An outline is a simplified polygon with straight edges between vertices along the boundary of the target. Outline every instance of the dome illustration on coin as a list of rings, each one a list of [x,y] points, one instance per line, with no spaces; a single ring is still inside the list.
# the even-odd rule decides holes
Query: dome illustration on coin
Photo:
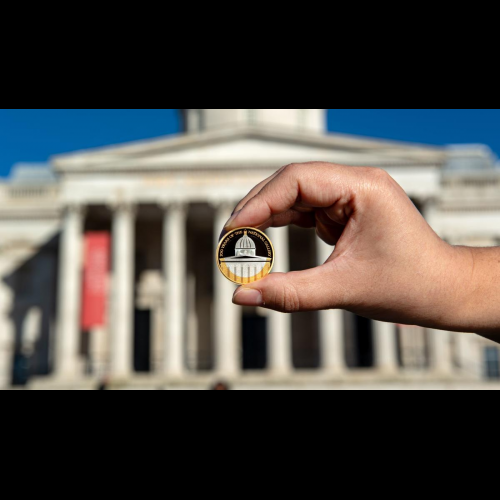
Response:
[[[270,273],[273,264],[274,252],[270,241],[265,234],[259,231],[250,228],[233,231],[224,237],[219,246],[218,259],[219,268],[225,277],[238,284],[244,284],[256,281],[264,277]]]

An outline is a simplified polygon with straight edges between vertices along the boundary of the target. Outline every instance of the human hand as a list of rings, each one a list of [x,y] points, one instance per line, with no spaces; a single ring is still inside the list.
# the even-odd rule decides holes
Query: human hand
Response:
[[[438,237],[418,211],[401,187],[382,169],[345,166],[318,162],[288,165],[257,186],[239,203],[233,216],[226,225],[225,231],[246,226],[264,229],[295,224],[302,227],[315,227],[320,238],[335,248],[325,265],[305,271],[282,274],[274,273],[261,280],[237,289],[233,300],[235,304],[264,307],[283,312],[293,312],[326,309],[344,309],[372,319],[461,331],[476,331],[478,326],[472,319],[464,318],[464,299],[467,292],[472,261],[469,249],[452,247]]]

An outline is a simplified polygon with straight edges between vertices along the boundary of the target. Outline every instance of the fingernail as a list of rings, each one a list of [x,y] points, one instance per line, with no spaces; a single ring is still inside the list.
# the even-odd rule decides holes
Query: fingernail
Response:
[[[234,213],[227,222],[224,227],[224,229],[230,229],[232,224],[239,214],[241,212],[239,211],[235,213]]]
[[[258,290],[246,288],[238,288],[233,297],[233,303],[238,305],[245,306],[261,306],[264,304],[262,292]]]

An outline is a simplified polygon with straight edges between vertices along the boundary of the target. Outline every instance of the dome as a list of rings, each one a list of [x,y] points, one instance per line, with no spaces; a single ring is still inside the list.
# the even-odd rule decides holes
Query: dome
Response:
[[[256,246],[253,240],[247,235],[247,231],[245,231],[244,236],[237,241],[236,246],[236,257],[256,257]]]
[[[236,249],[256,249],[256,246],[252,239],[247,235],[247,231],[245,231],[244,236],[238,241],[236,245]]]

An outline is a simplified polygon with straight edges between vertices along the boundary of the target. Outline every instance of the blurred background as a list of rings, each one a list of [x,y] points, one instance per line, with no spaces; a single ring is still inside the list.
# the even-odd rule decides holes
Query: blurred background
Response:
[[[0,110],[0,388],[59,389],[208,389],[358,389],[381,388],[420,389],[500,388],[500,352],[498,346],[477,336],[374,322],[340,310],[288,315],[231,305],[234,286],[217,271],[214,254],[221,230],[237,202],[256,184],[286,163],[316,161],[383,167],[399,182],[436,232],[449,243],[491,247],[500,243],[500,169],[495,151],[500,151],[500,110],[198,109],[116,110]],[[290,228],[268,230],[275,247],[277,271],[305,269],[323,263],[332,250],[317,239],[314,230]]]

